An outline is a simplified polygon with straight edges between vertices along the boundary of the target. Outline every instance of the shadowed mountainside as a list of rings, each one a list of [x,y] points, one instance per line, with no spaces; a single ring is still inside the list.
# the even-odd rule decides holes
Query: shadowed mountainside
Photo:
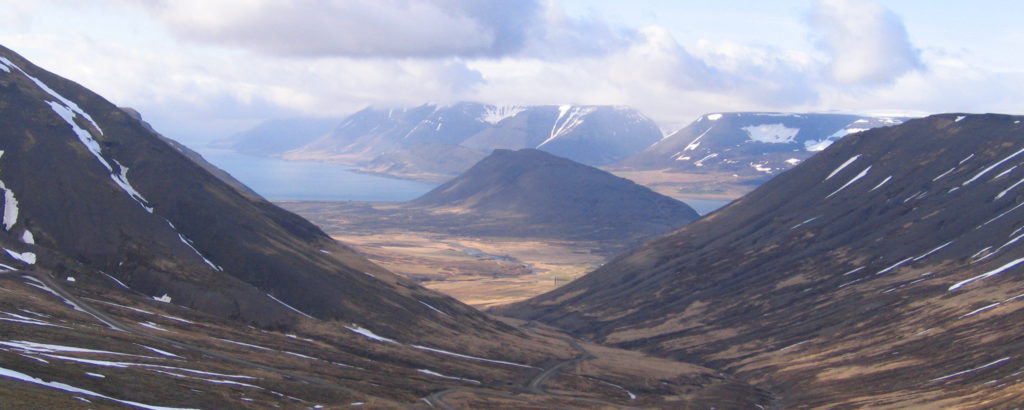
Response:
[[[632,242],[664,233],[697,219],[699,215],[686,204],[656,193],[647,188],[597,169],[535,149],[524,149],[519,151],[497,150],[461,175],[406,204],[406,208],[431,211],[436,214],[470,215],[483,221],[476,224],[454,228],[461,231],[492,235],[496,234],[549,237],[566,239],[617,240],[624,242]]]
[[[1020,240],[1024,237],[1024,127],[1021,116],[944,114],[851,135],[723,209],[662,238],[651,241],[574,282],[500,312],[557,325],[582,337],[695,362],[731,373],[780,395],[782,406],[900,407],[921,406],[973,408],[1012,407],[1024,398],[1024,339],[1019,331],[1024,315],[1024,283],[1020,278],[1024,253]]]

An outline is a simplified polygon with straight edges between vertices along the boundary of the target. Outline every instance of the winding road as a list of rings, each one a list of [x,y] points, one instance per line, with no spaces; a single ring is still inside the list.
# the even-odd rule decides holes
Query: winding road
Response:
[[[543,387],[546,382],[559,374],[565,369],[596,357],[574,339],[570,338],[560,338],[579,353],[573,358],[559,362],[547,368],[532,378],[525,386],[527,392],[536,395],[569,399],[610,408],[617,408],[632,409],[632,407],[601,400],[547,392]],[[470,388],[451,388],[434,393],[423,399],[431,407],[449,410],[454,408],[445,402],[445,397],[453,393],[462,392],[518,401],[538,406],[559,409],[565,408],[513,395],[486,391]],[[529,331],[534,327],[536,323],[530,322],[523,328]]]

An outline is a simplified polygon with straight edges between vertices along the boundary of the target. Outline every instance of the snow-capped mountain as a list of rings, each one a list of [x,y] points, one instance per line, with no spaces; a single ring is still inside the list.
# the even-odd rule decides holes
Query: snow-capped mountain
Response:
[[[657,240],[650,241],[578,280],[505,311],[570,329],[580,336],[678,358],[684,357],[743,378],[781,398],[779,408],[888,407],[1011,408],[1024,401],[1024,340],[1019,336],[1024,313],[1024,158],[1024,116],[942,114],[852,134],[720,210]]]
[[[671,134],[639,153],[614,165],[614,169],[647,170],[667,169],[694,173],[725,172],[741,175],[770,177],[793,167],[846,135],[882,126],[897,125],[906,119],[898,117],[870,117],[841,114],[816,114],[736,112],[707,114],[682,129]]]
[[[499,106],[465,102],[445,106],[428,104],[413,108],[399,109],[367,108],[348,117],[329,134],[305,145],[281,154],[284,159],[330,161],[359,166],[368,171],[426,180],[445,180],[467,169],[495,149],[513,149],[536,148],[589,165],[604,165],[623,159],[640,151],[661,138],[660,131],[652,121],[634,110],[623,107],[597,106]]]
[[[564,106],[538,106],[505,111],[507,116],[496,122],[489,128],[463,141],[462,145],[482,151],[497,149],[509,149],[513,150],[532,148],[544,151],[588,165],[595,166],[607,165],[639,152],[659,139],[661,134],[656,125],[649,119],[633,109],[619,106]]]

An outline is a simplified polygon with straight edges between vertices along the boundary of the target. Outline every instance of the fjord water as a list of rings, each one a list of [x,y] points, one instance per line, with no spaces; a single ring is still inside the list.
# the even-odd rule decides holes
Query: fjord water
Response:
[[[314,162],[280,160],[276,158],[251,156],[224,149],[203,148],[200,152],[209,162],[223,169],[261,195],[272,200],[387,201],[405,201],[413,199],[427,192],[438,184],[404,180],[359,173],[344,165]]]
[[[676,197],[674,198],[685,203],[695,210],[699,215],[704,216],[730,203],[733,200],[727,199],[708,199],[698,198]]]

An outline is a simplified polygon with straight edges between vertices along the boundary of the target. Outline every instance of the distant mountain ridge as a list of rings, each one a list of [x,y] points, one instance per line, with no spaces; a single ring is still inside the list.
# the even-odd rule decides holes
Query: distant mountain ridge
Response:
[[[263,156],[273,156],[289,150],[297,148],[325,135],[340,121],[335,118],[286,118],[267,120],[262,122],[254,127],[235,134],[227,138],[212,142],[209,147],[228,149],[244,154]]]
[[[513,149],[536,148],[589,165],[600,166],[623,159],[640,151],[661,138],[661,132],[652,121],[636,111],[625,107],[608,106],[544,105],[539,106],[491,105],[467,102],[448,105],[425,104],[417,107],[399,109],[367,108],[347,117],[331,131],[315,139],[299,136],[276,146],[254,135],[264,135],[254,130],[217,144],[221,146],[233,146],[240,150],[248,146],[262,146],[261,155],[272,155],[293,160],[311,160],[335,162],[357,166],[364,171],[408,178],[442,182],[464,171],[495,149]]]
[[[873,117],[847,114],[735,112],[707,114],[685,127],[669,135],[641,152],[611,166],[612,169],[649,170],[667,169],[672,171],[697,173],[720,172],[767,179],[798,164],[846,135],[878,127],[895,125],[905,121],[906,117]]]
[[[942,114],[852,134],[713,214],[658,239],[652,240],[568,285],[515,306],[504,308],[501,312],[560,326],[582,337],[678,358],[685,358],[733,374],[781,397],[780,407],[904,407],[1011,408],[1023,400],[1024,341],[1019,331],[1024,315],[1024,283],[1022,279],[1024,214],[1024,116]]]

